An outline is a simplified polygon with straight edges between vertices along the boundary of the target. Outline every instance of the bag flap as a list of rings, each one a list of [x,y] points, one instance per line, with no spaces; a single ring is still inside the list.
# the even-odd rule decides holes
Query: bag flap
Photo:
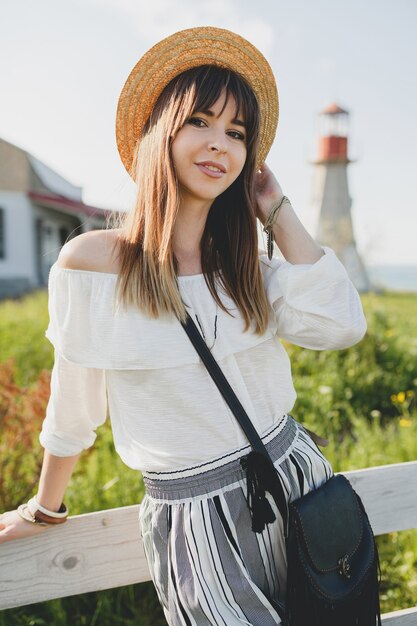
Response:
[[[321,572],[339,569],[339,559],[346,556],[351,557],[357,550],[362,541],[364,520],[358,502],[358,497],[348,480],[342,475],[336,475],[318,489],[295,501],[290,504],[290,526],[294,521],[300,542],[300,547],[308,556],[315,569]]]

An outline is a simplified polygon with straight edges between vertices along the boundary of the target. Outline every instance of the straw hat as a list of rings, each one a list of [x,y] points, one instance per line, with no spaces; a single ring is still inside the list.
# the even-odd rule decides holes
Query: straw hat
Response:
[[[164,88],[174,77],[187,70],[202,65],[214,65],[234,71],[242,76],[252,88],[260,108],[260,132],[257,164],[259,168],[269,152],[275,136],[278,121],[279,107],[278,95],[274,76],[270,66],[258,49],[244,38],[230,31],[214,27],[197,27],[177,32],[159,42],[146,52],[133,68],[121,92],[118,103],[116,119],[116,140],[121,160],[130,175],[135,146],[158,98]]]

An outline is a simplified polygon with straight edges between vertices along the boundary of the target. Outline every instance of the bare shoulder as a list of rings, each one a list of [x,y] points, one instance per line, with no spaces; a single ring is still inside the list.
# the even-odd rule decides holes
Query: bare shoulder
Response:
[[[57,265],[64,268],[86,270],[102,272],[118,273],[117,256],[117,245],[120,229],[111,229],[103,230],[99,230],[94,230],[83,233],[69,240],[62,248],[57,260]]]

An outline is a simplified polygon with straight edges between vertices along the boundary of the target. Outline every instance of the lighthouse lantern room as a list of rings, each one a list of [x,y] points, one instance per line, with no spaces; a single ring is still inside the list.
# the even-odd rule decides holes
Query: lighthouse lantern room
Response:
[[[348,141],[349,113],[336,104],[332,104],[321,111],[319,119],[319,152],[318,159],[325,161],[348,162]]]

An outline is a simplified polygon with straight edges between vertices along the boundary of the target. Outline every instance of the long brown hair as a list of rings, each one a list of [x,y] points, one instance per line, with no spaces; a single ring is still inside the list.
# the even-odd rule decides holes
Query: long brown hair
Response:
[[[179,205],[179,187],[171,153],[171,144],[179,130],[195,111],[208,110],[226,89],[225,107],[230,94],[235,98],[237,112],[245,119],[247,156],[241,174],[224,192],[215,199],[209,211],[201,241],[201,263],[206,282],[213,297],[221,308],[227,311],[218,294],[216,287],[216,274],[221,286],[235,303],[243,318],[246,331],[253,322],[253,331],[262,335],[267,327],[269,307],[262,279],[259,262],[254,185],[260,116],[257,101],[250,87],[242,78],[232,71],[210,65],[204,65],[187,71],[174,78],[164,89],[153,110],[136,149],[131,174],[137,184],[137,195],[133,209],[114,223],[121,229],[118,242],[119,271],[116,288],[118,300],[125,305],[134,305],[155,319],[163,314],[174,314],[181,319],[185,320],[185,308],[178,288],[177,273],[178,266],[172,244],[174,227]]]

